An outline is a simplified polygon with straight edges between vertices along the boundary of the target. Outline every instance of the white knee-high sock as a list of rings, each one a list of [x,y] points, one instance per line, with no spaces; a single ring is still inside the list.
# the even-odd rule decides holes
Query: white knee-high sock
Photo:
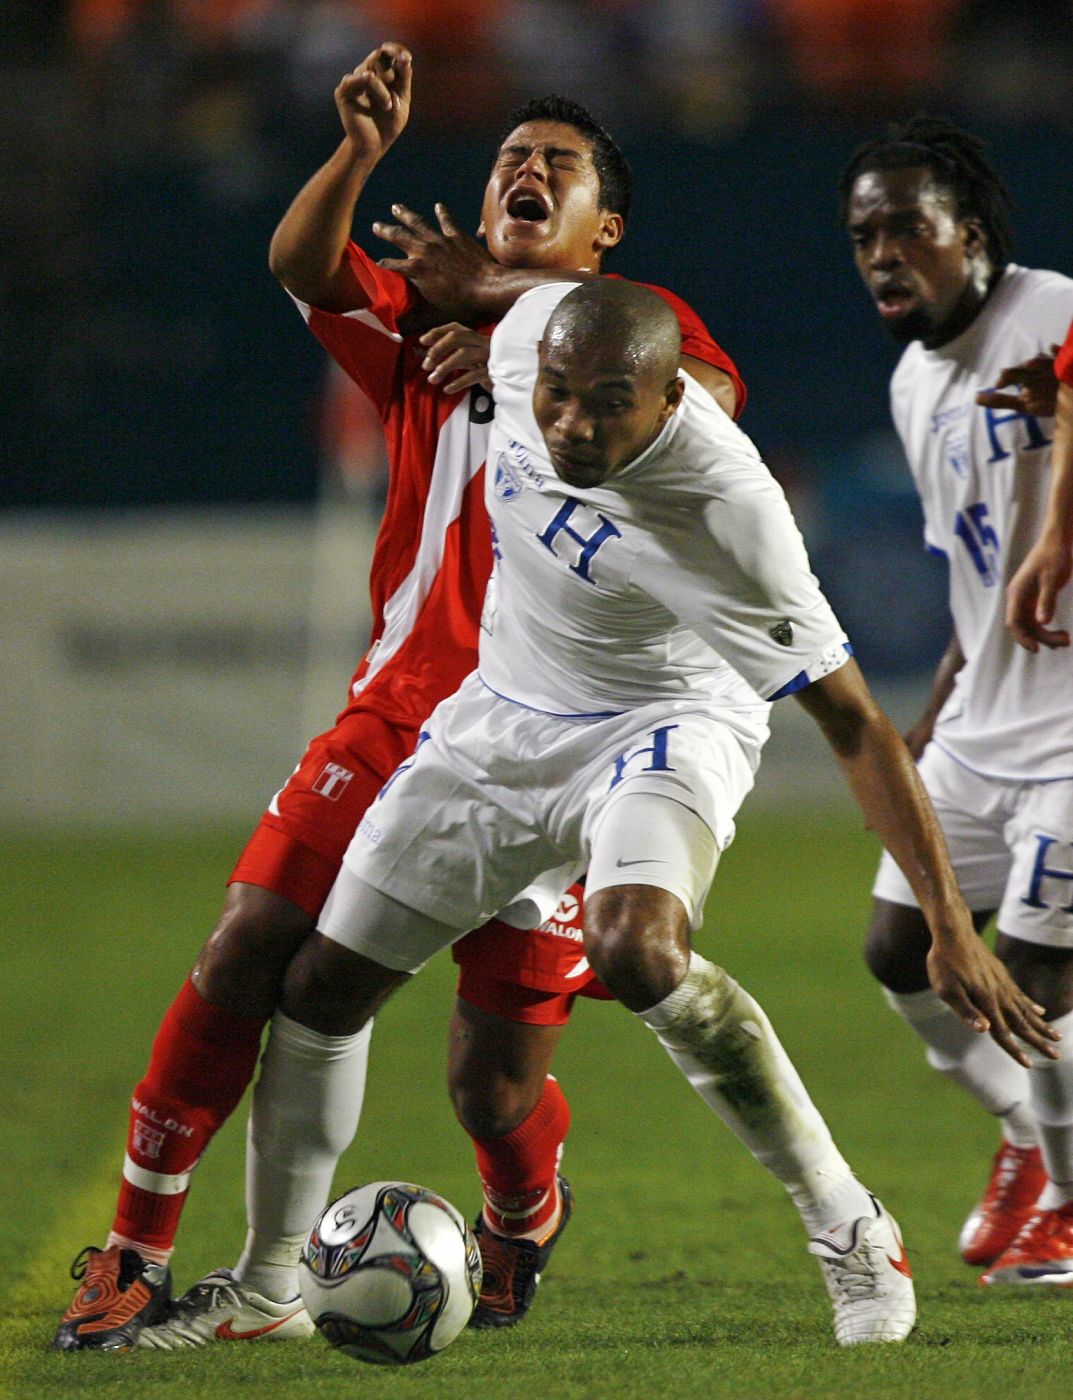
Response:
[[[301,1246],[318,1213],[328,1203],[336,1162],[354,1137],[362,1108],[372,1021],[353,1036],[328,1036],[312,1030],[276,1011],[253,1095],[247,1135],[247,1241],[234,1273],[263,1295],[282,1301],[297,1295],[297,1262]]]
[[[693,952],[687,975],[675,990],[641,1016],[694,1088],[751,1152],[755,1158],[784,1184],[811,1234],[857,1215],[872,1215],[869,1195],[853,1176],[759,1004],[722,970]]]
[[[1073,1048],[1069,1045],[1073,1036],[1073,1011],[1050,1023],[1063,1037],[1061,1047],[1062,1057],[1057,1062],[1037,1057],[1028,1073],[1032,1105],[1037,1120],[1040,1145],[1049,1180],[1038,1202],[1043,1208],[1054,1209],[1073,1199]]]
[[[971,1030],[932,989],[904,995],[882,988],[886,1001],[927,1045],[926,1059],[931,1066],[972,1095],[988,1112],[1001,1119],[1006,1138],[1017,1147],[1029,1147],[1039,1138],[1030,1099],[1028,1071],[1009,1057],[990,1036]]]

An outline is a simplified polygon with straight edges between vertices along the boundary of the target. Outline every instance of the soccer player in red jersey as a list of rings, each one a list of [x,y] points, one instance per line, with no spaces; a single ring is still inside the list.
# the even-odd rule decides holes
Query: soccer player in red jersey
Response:
[[[420,335],[452,315],[487,329],[521,291],[543,277],[597,275],[603,256],[621,239],[630,201],[629,172],[615,144],[583,108],[554,98],[520,112],[498,153],[481,209],[487,254],[441,213],[439,233],[397,205],[398,227],[377,226],[406,255],[380,267],[349,240],[354,210],[367,178],[408,123],[411,57],[399,44],[384,44],[340,83],[335,96],[346,135],[336,152],[300,192],[273,237],[270,265],[299,303],[315,335],[376,404],[384,425],[391,467],[389,493],[372,566],[373,639],[334,727],[311,742],[294,773],[272,800],[232,873],[222,915],[159,1029],[145,1076],[135,1089],[117,1212],[105,1249],[84,1251],[74,1270],[82,1284],[54,1339],[61,1350],[197,1345],[211,1341],[308,1335],[313,1325],[296,1295],[295,1267],[300,1241],[328,1195],[335,1164],[353,1134],[361,1107],[370,1025],[349,1036],[325,1034],[275,1011],[284,970],[312,930],[364,810],[417,743],[420,722],[475,666],[479,614],[493,554],[481,482],[492,405],[465,350],[467,331]],[[524,1316],[551,1248],[569,1219],[570,1192],[556,1170],[570,1118],[566,1098],[547,1071],[576,994],[605,995],[582,958],[578,888],[533,934],[520,939],[495,921],[457,944],[460,979],[450,1038],[449,1080],[456,1113],[474,1141],[486,1201],[478,1225],[487,1277],[475,1321],[486,1326],[510,1325]],[[273,1017],[251,1113],[248,1178],[251,1233],[237,1269],[215,1271],[172,1306],[168,1263],[193,1168],[254,1075],[264,1026]],[[686,365],[729,413],[739,411],[745,393],[736,369],[685,304],[658,288],[679,317]],[[529,928],[539,907],[527,902],[507,915]]]

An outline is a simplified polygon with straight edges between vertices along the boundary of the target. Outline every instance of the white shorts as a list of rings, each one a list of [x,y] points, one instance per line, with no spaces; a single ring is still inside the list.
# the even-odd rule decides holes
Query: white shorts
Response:
[[[1013,782],[985,777],[961,765],[933,742],[927,746],[918,768],[945,835],[959,887],[970,909],[976,912],[998,911],[997,926],[1003,933],[1028,942],[1057,947],[1073,947],[1073,779],[1036,782]],[[872,894],[891,902],[918,908],[910,886],[888,853],[883,853]]]
[[[518,904],[521,891],[544,919],[550,916],[562,891],[587,869],[589,891],[615,884],[649,883],[673,892],[685,905],[692,928],[698,926],[718,855],[733,839],[735,814],[753,782],[767,723],[743,711],[662,702],[607,719],[588,721],[559,719],[501,699],[471,675],[456,694],[441,704],[424,727],[415,755],[399,769],[367,812],[349,847],[320,931],[381,962],[388,961],[375,929],[340,889],[350,877],[427,916],[433,946],[408,951],[407,963],[426,959],[452,939],[441,936],[444,927],[461,933]],[[546,871],[556,871],[556,878],[533,885]]]

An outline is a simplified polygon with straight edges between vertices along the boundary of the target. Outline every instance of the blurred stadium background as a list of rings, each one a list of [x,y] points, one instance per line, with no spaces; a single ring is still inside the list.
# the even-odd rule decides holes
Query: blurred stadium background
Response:
[[[366,566],[384,484],[378,426],[330,368],[266,268],[267,241],[283,207],[338,139],[332,87],[381,38],[402,38],[416,53],[414,120],[366,193],[358,236],[398,198],[426,212],[438,198],[472,223],[503,115],[524,96],[554,90],[585,100],[621,138],[637,173],[638,200],[618,269],[672,286],[693,303],[742,367],[752,391],[744,422],[790,493],[820,574],[878,688],[904,720],[945,641],[944,577],[919,549],[919,513],[887,418],[886,381],[894,360],[854,274],[834,210],[835,179],[854,145],[886,118],[924,108],[952,113],[986,137],[1018,200],[1019,259],[1072,271],[1073,5],[1060,0],[682,0],[34,0],[8,0],[0,19],[0,104],[2,108],[0,569],[3,825],[254,819],[312,732],[330,722],[367,633]],[[781,716],[761,793],[817,797],[796,714]]]

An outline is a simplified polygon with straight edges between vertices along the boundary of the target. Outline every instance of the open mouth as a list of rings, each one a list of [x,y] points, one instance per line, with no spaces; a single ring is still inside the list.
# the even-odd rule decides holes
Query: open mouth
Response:
[[[887,284],[877,289],[874,294],[877,306],[881,317],[892,319],[905,315],[915,304],[915,297],[909,288],[899,284]]]
[[[549,210],[544,200],[537,194],[522,190],[511,194],[506,201],[506,211],[511,218],[528,223],[541,223],[549,218]]]

